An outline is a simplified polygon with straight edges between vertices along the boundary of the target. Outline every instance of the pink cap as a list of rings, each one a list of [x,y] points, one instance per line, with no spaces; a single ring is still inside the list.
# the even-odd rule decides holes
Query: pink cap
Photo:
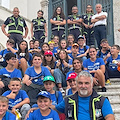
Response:
[[[48,50],[48,51],[45,52],[44,55],[52,55],[53,57],[53,53],[52,52]]]
[[[76,73],[70,73],[67,79],[67,80],[71,79],[75,79],[77,75]]]

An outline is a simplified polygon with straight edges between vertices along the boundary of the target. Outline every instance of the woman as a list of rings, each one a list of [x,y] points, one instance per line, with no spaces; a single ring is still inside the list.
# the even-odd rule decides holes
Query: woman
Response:
[[[102,92],[106,92],[105,83],[105,75],[104,77],[105,69],[105,64],[102,58],[98,58],[96,57],[97,55],[97,51],[95,47],[96,46],[91,45],[93,46],[90,46],[89,50],[89,54],[90,58],[86,60],[85,59],[83,63],[84,69],[85,70],[87,70],[93,75],[94,79],[94,83],[95,85],[99,85],[102,86]]]
[[[57,7],[55,10],[55,11],[52,18],[51,17],[50,21],[52,25],[52,39],[54,36],[58,36],[60,40],[65,38],[65,25],[66,23],[65,16],[61,7]]]
[[[68,59],[68,55],[66,51],[64,50],[60,50],[58,54],[58,58],[60,59],[57,60],[56,69],[54,71],[54,76],[56,80],[57,86],[58,84],[59,92],[60,90],[63,94],[63,96],[65,92],[62,87],[62,86],[66,86],[66,82],[65,78],[66,74],[70,69],[72,66],[72,60],[70,59]]]
[[[86,43],[88,46],[96,44],[95,43],[93,33],[94,33],[93,29],[93,25],[95,25],[91,23],[91,19],[94,14],[93,10],[91,5],[87,5],[86,12],[86,14],[82,16],[83,22],[82,23],[84,27],[84,34],[86,39]]]

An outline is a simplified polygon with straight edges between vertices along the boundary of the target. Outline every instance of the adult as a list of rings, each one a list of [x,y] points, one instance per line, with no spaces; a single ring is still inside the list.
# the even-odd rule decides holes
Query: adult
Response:
[[[61,7],[57,7],[54,12],[53,16],[50,20],[51,25],[52,23],[52,38],[54,38],[54,36],[58,36],[60,40],[65,38],[65,25],[66,23],[65,16]]]
[[[9,16],[4,23],[1,28],[3,33],[9,38],[14,40],[15,42],[15,46],[16,48],[16,43],[19,44],[21,40],[22,42],[23,38],[26,38],[28,33],[28,28],[25,21],[19,14],[19,10],[16,6],[13,10],[13,14],[10,18]],[[8,33],[6,32],[5,27],[8,26]],[[23,37],[23,28],[25,28],[25,34]]]
[[[92,16],[91,22],[94,23],[94,33],[97,43],[99,50],[100,48],[100,44],[101,40],[106,38],[106,32],[107,18],[107,12],[103,12],[102,9],[102,5],[100,4],[96,4],[96,9],[97,13],[96,14]]]
[[[75,38],[75,41],[73,42],[77,42],[78,36],[81,35],[81,25],[82,19],[80,15],[78,15],[78,10],[77,6],[73,6],[72,9],[72,15],[70,15],[68,16],[68,20],[67,21],[68,25],[69,29],[68,27],[69,33],[69,34],[73,34]]]
[[[58,111],[63,112],[65,112],[66,116],[67,119],[71,119],[78,120],[82,119],[87,120],[93,120],[97,119],[101,120],[105,119],[106,120],[115,120],[113,113],[112,108],[107,98],[106,98],[102,96],[97,94],[95,90],[93,88],[93,79],[92,75],[85,71],[83,71],[79,73],[76,78],[78,92],[77,92],[74,94],[65,98],[62,102],[55,107]]]
[[[96,44],[95,43],[94,38],[94,34],[93,25],[95,24],[91,23],[91,19],[94,14],[94,12],[91,5],[87,5],[86,10],[86,14],[84,15],[82,15],[83,22],[82,23],[84,27],[84,31],[83,34],[84,34],[86,39],[86,43],[88,46]]]
[[[39,40],[40,46],[43,42],[44,44],[45,37],[47,37],[47,32],[46,21],[43,17],[44,12],[41,10],[40,9],[37,13],[37,18],[32,20],[31,27],[31,38],[33,38]]]

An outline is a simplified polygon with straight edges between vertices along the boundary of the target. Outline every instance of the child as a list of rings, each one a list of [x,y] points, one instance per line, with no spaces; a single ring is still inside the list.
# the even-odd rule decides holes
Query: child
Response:
[[[79,51],[80,55],[79,57],[81,57],[83,62],[85,60],[87,59],[87,55],[89,51],[89,46],[85,45],[87,46],[84,46],[85,42],[85,41],[84,37],[80,35],[78,38]]]
[[[3,56],[3,59],[7,53],[13,52],[13,48],[15,51],[16,49],[17,51],[16,47],[15,50],[14,47],[14,45],[15,43],[13,39],[8,39],[6,45],[7,48],[1,51],[0,52],[0,60]],[[7,66],[7,64],[5,60],[1,62],[0,61],[0,66],[5,67]]]
[[[57,54],[57,52],[59,45],[59,37],[58,36],[54,36],[53,41],[54,41],[54,45],[53,52],[55,54]]]
[[[34,40],[30,40],[29,43],[29,45],[30,49],[28,50],[30,50],[33,49],[34,45]]]
[[[33,45],[33,49],[29,50],[29,51],[32,55],[36,53],[40,53],[41,49],[39,46],[39,40],[34,40]]]
[[[8,86],[10,90],[5,92],[4,92],[2,96],[7,96],[5,97],[9,98],[9,105],[8,109],[11,110],[12,113],[15,114],[15,112],[17,109],[20,110],[21,116],[22,114],[22,119],[26,118],[25,117],[25,116],[30,108],[30,104],[29,106],[30,101],[28,97],[28,96],[24,90],[20,90],[22,85],[21,86],[21,82],[19,78],[12,78],[10,81],[9,85]]]
[[[49,92],[43,91],[39,93],[37,97],[37,102],[39,109],[35,110],[32,114],[31,112],[29,118],[26,119],[28,120],[49,120],[47,119],[52,120],[60,120],[57,112],[51,109],[50,110],[51,103],[52,105],[51,94]]]
[[[67,50],[71,50],[72,46],[74,42],[74,36],[71,34],[69,34],[67,38],[68,44]]]
[[[73,59],[76,58],[78,56],[80,56],[79,51],[78,53],[79,49],[79,45],[76,43],[75,42],[72,46],[72,50],[71,48],[72,53],[68,54],[72,60]]]
[[[17,62],[16,55],[13,53],[7,53],[4,58],[7,63],[7,66],[6,67],[1,69],[0,72],[0,77],[1,75],[0,79],[1,77],[0,84],[1,88],[0,86],[1,89],[0,90],[0,95],[3,95],[1,94],[8,90],[8,86],[10,79],[16,77],[22,79],[22,76],[21,71],[15,68],[16,60]]]
[[[67,79],[68,83],[69,83],[70,89],[66,90],[66,95],[70,95],[76,93],[77,92],[76,81],[75,79],[77,75],[76,73],[70,73]]]
[[[100,45],[102,49],[97,53],[97,56],[103,58],[104,59],[110,51],[110,47],[111,48],[108,43],[107,39],[103,39],[102,38],[101,43]]]
[[[120,66],[120,60],[119,49],[120,49],[119,45],[113,45],[110,50],[110,51],[107,55],[104,60],[105,60],[106,66],[106,71],[108,74],[109,78],[120,78],[120,70],[118,69]]]
[[[48,42],[50,48],[50,52],[51,50],[53,53],[54,46],[54,40],[53,42],[52,40]]]
[[[8,109],[8,105],[9,99],[7,97],[1,96],[0,97],[0,120],[16,120],[16,116],[13,114],[7,111]]]

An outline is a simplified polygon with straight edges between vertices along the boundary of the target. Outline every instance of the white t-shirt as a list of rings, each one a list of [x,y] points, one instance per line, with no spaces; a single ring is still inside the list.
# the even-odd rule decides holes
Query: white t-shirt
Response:
[[[103,25],[107,25],[107,18],[106,20],[107,16],[107,12],[103,12],[102,10],[102,12],[98,14],[98,13],[92,16],[92,19],[96,19],[94,18],[104,15],[106,16],[106,18],[102,20],[100,20],[96,22],[95,22],[94,26]]]

